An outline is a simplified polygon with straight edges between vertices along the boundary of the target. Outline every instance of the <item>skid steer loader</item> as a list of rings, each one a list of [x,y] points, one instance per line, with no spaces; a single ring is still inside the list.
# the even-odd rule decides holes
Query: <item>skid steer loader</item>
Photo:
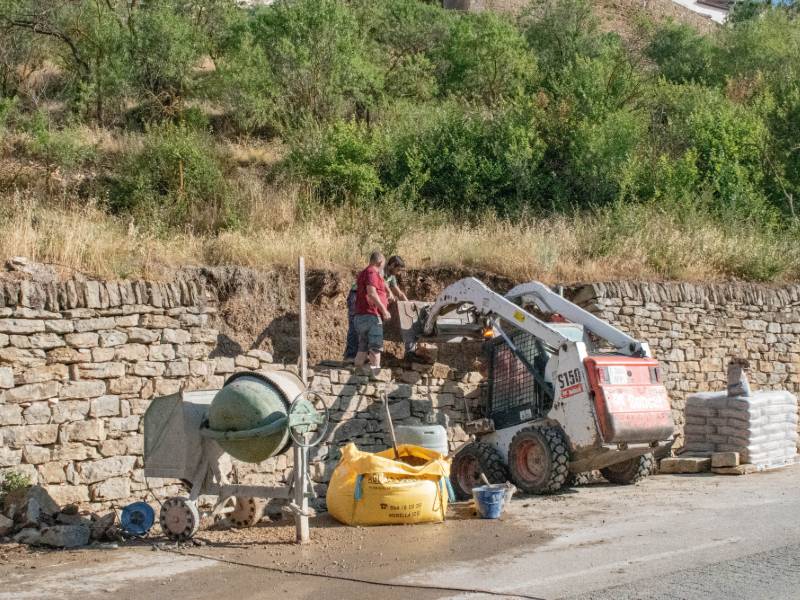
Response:
[[[434,303],[398,302],[400,328],[404,338],[442,342],[486,338],[488,365],[481,416],[467,423],[466,430],[477,438],[462,448],[453,459],[451,482],[458,498],[468,498],[483,472],[492,484],[511,480],[523,493],[554,493],[582,473],[598,469],[611,483],[628,484],[635,483],[653,471],[653,450],[671,441],[674,431],[671,409],[658,362],[652,358],[648,347],[537,282],[519,285],[504,296],[494,292],[476,278],[465,278],[447,287]]]

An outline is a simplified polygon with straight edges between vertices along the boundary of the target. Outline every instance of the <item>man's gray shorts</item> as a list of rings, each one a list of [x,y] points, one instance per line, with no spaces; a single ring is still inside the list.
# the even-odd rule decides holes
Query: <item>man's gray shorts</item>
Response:
[[[365,314],[354,316],[354,324],[358,337],[358,352],[381,352],[383,347],[383,325],[381,319],[375,315]]]

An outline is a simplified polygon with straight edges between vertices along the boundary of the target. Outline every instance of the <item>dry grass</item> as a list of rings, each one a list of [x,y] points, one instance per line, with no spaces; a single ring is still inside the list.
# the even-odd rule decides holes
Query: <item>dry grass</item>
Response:
[[[461,223],[412,214],[391,219],[393,230],[383,233],[396,242],[388,249],[377,235],[363,235],[363,230],[370,230],[381,214],[341,209],[304,211],[296,193],[283,192],[251,200],[252,219],[240,230],[204,237],[187,233],[158,237],[141,230],[132,222],[110,216],[93,205],[76,208],[44,206],[18,195],[4,198],[0,226],[0,257],[21,256],[106,277],[140,276],[163,279],[179,266],[235,264],[259,268],[293,265],[300,255],[317,268],[354,268],[362,264],[364,255],[374,246],[401,253],[412,267],[467,267],[487,270],[519,280],[536,279],[548,282],[569,282],[617,279],[723,280],[733,278],[780,281],[800,278],[800,250],[791,238],[778,242],[748,229],[734,234],[708,222],[679,223],[648,208],[628,209],[621,215],[612,211],[595,215],[533,219],[519,224],[490,218],[480,224]]]

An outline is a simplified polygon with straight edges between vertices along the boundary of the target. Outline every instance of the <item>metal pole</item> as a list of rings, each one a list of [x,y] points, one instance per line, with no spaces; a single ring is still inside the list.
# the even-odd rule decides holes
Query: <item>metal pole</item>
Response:
[[[308,496],[307,492],[308,482],[308,463],[307,448],[294,444],[294,500],[297,510],[295,513],[296,535],[296,542],[302,544],[310,542],[308,507]]]
[[[300,338],[300,362],[301,378],[304,384],[307,385],[307,334],[306,311],[306,290],[304,257],[299,257],[299,271],[300,289],[299,300]]]

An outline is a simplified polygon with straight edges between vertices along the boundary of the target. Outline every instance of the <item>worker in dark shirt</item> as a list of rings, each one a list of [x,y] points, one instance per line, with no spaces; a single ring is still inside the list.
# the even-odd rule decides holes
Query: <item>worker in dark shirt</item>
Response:
[[[368,363],[374,373],[380,369],[380,359],[383,348],[383,322],[389,320],[388,302],[389,292],[383,274],[385,259],[382,253],[376,251],[371,254],[368,266],[358,275],[356,283],[356,290],[355,313],[353,322],[358,338],[358,344],[355,365],[361,367]]]

